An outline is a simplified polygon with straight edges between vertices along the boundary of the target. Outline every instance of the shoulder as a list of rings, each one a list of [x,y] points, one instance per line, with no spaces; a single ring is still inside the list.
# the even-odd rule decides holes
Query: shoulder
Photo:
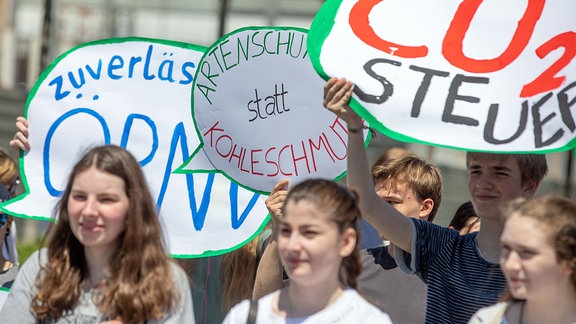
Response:
[[[248,314],[249,300],[244,300],[232,307],[225,317],[222,323],[225,324],[246,323]]]
[[[486,307],[479,309],[472,317],[469,322],[470,324],[481,323],[501,323],[509,303],[501,302],[496,304]]]
[[[414,218],[410,218],[414,227],[417,232],[425,232],[428,234],[433,234],[440,235],[444,237],[455,237],[460,236],[458,232],[447,227],[442,226],[425,220],[416,219]]]
[[[171,271],[171,276],[174,283],[182,292],[186,293],[190,293],[190,286],[189,282],[188,275],[183,269],[183,268],[179,265],[174,261],[172,260],[168,263],[170,263]]]
[[[341,302],[350,305],[354,305],[353,313],[353,317],[362,322],[372,322],[376,320],[379,323],[391,323],[390,317],[385,313],[375,306],[370,303],[364,298],[354,289],[346,289],[343,294],[341,298]]]
[[[265,318],[266,322],[278,320],[278,317],[273,314],[273,305],[272,305],[274,298],[280,291],[275,291],[263,297],[258,300],[257,311],[258,323]],[[246,321],[250,307],[250,300],[247,299],[242,301],[234,306],[232,308],[226,316],[223,323],[227,324],[238,323],[246,323]]]
[[[462,239],[457,231],[427,221],[416,219],[410,219],[412,222],[415,239],[413,242],[413,248],[421,249],[425,251],[432,251],[433,253],[437,253],[448,245],[453,246]]]
[[[25,274],[29,274],[31,273],[35,274],[39,272],[40,268],[46,265],[48,261],[48,252],[47,248],[43,248],[36,251],[31,254],[22,265],[19,270]]]

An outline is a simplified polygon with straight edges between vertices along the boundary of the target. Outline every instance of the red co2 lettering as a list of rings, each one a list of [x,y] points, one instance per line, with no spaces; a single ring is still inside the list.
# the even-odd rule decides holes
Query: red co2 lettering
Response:
[[[532,36],[536,24],[540,18],[545,5],[545,0],[529,0],[525,11],[507,48],[497,58],[477,60],[466,56],[463,50],[463,41],[474,17],[483,0],[463,0],[457,10],[443,40],[442,47],[442,54],[453,66],[472,73],[488,73],[502,70],[514,61],[524,51]],[[571,31],[555,36],[536,50],[538,57],[543,58],[555,49],[564,48],[564,54],[553,64],[536,78],[525,85],[520,93],[520,97],[529,97],[558,88],[565,80],[566,76],[556,76],[563,68],[569,64],[576,54],[576,33]],[[384,0],[359,0],[352,8],[349,17],[349,23],[355,35],[369,46],[400,57],[409,58],[425,57],[428,53],[427,45],[409,46],[390,42],[379,37],[370,25],[369,20],[369,15],[373,8]]]

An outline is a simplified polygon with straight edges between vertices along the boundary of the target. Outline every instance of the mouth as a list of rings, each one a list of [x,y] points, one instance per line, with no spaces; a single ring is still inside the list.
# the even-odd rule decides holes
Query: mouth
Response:
[[[291,268],[293,268],[300,264],[302,261],[302,260],[298,258],[293,258],[293,257],[291,258],[287,258],[286,261],[286,265]]]
[[[509,282],[511,286],[515,286],[519,285],[523,283],[523,280],[517,277],[512,277],[508,279]]]
[[[488,201],[492,200],[497,199],[497,197],[493,195],[479,194],[477,194],[473,197],[475,197],[477,201]]]
[[[94,232],[99,230],[103,227],[97,224],[81,223],[80,222],[79,226],[82,231],[89,232]]]

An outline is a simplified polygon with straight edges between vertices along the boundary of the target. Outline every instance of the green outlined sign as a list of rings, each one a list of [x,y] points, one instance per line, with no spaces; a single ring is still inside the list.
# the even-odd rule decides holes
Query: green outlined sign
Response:
[[[576,2],[533,0],[522,1],[470,0],[457,1],[395,0],[328,0],[315,18],[309,33],[308,46],[314,67],[323,77],[336,76],[348,78],[356,84],[353,106],[375,129],[396,139],[470,150],[513,152],[543,152],[564,150],[574,145],[576,95],[576,21],[572,16],[576,9]]]
[[[340,177],[346,170],[346,147],[347,133],[346,124],[322,107],[324,81],[314,70],[309,60],[306,44],[307,31],[299,28],[279,27],[246,27],[229,34],[217,41],[207,50],[198,67],[193,88],[193,113],[202,147],[189,162],[198,164],[207,163],[207,171],[219,171],[242,186],[256,192],[268,193],[280,179],[289,178],[293,184],[308,178],[319,177],[334,179]],[[187,165],[183,165],[181,172],[197,172]]]
[[[263,198],[239,186],[218,174],[177,174],[173,173],[200,145],[190,113],[190,91],[197,65],[205,51],[204,47],[171,41],[134,38],[102,40],[81,45],[60,56],[41,76],[30,93],[25,112],[29,125],[31,150],[21,158],[21,171],[27,193],[4,204],[1,209],[20,217],[50,219],[56,202],[62,193],[69,170],[87,148],[95,145],[112,143],[127,148],[141,164],[154,199],[159,210],[169,253],[175,256],[196,256],[217,255],[237,248],[258,234],[268,215]],[[192,168],[203,168],[203,165],[191,164]]]

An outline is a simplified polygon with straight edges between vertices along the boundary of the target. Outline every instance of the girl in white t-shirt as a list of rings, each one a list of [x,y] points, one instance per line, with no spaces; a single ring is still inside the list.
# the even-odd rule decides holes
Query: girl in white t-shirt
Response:
[[[501,238],[501,253],[500,264],[507,280],[508,290],[503,298],[503,302],[479,310],[471,319],[469,323],[576,323],[576,204],[568,199],[559,196],[547,195],[532,199],[513,207],[506,222]]]
[[[255,318],[255,323],[390,323],[389,316],[370,304],[356,292],[356,279],[360,271],[359,252],[357,246],[359,241],[358,228],[361,217],[356,202],[355,195],[345,188],[329,180],[311,179],[297,185],[289,191],[283,206],[278,226],[278,250],[281,261],[290,279],[289,285],[258,300],[258,306]],[[231,309],[223,323],[246,323],[249,316],[250,302],[246,300]]]

